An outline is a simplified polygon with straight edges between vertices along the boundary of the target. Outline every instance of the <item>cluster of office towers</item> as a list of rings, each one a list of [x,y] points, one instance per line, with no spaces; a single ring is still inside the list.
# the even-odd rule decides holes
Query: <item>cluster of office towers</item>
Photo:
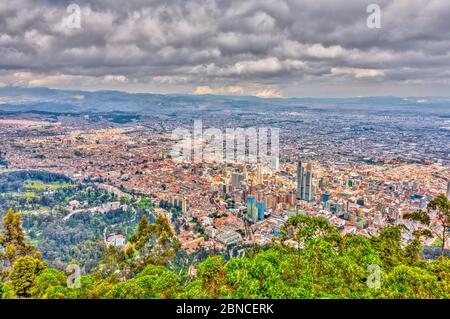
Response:
[[[265,216],[265,204],[263,200],[262,199],[257,201],[256,200],[254,195],[249,195],[247,201],[247,214],[250,219],[255,223],[259,220],[264,220]]]
[[[312,172],[312,168],[311,164],[307,164],[305,168],[303,166],[301,161],[298,161],[297,166],[297,189],[296,194],[297,200],[301,200],[309,202],[313,202]],[[257,201],[254,195],[249,195],[247,199],[247,215],[253,222],[257,222],[259,220],[263,220],[265,215],[265,202],[261,199]],[[234,174],[232,178],[233,185],[235,184],[239,184],[244,177],[239,174]],[[260,166],[257,169],[257,179],[260,179],[261,174],[260,171]]]
[[[297,199],[306,201],[310,202],[313,200],[312,179],[312,168],[311,164],[307,164],[305,169],[303,167],[302,162],[298,160],[297,167]]]

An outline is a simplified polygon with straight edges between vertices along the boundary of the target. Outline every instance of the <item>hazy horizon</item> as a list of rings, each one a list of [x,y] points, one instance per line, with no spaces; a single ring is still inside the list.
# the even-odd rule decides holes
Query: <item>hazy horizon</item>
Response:
[[[91,90],[84,88],[80,89],[74,88],[60,88],[44,86],[38,87],[14,86],[4,86],[0,87],[0,91],[3,89],[19,89],[34,90],[45,89],[57,91],[63,91],[82,92],[91,93],[112,92],[116,92],[134,95],[135,94],[162,95],[168,96],[173,95],[183,95],[199,97],[204,96],[238,98],[253,98],[265,100],[276,99],[286,100],[291,99],[354,99],[377,98],[390,98],[409,99],[432,98],[450,98],[450,93],[446,95],[382,95],[338,96],[293,96],[285,97],[287,96],[275,97],[260,97],[252,95],[215,94],[214,93],[198,94],[191,92],[171,92],[139,91],[130,91],[119,89],[91,89]]]

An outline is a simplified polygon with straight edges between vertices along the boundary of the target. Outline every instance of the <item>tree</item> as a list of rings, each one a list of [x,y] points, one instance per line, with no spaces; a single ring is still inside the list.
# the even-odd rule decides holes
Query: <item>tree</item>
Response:
[[[38,258],[26,255],[15,258],[8,280],[0,284],[0,295],[4,298],[119,298],[321,298],[450,298],[450,259],[443,256],[431,262],[424,261],[417,252],[416,244],[420,244],[420,233],[405,249],[402,240],[402,226],[392,226],[382,229],[377,237],[369,238],[356,235],[342,236],[327,220],[305,216],[296,216],[288,221],[284,230],[285,238],[293,239],[303,244],[301,249],[294,249],[290,246],[276,243],[250,250],[244,257],[232,258],[226,262],[219,256],[210,256],[198,264],[196,277],[181,277],[167,267],[178,248],[167,219],[163,214],[152,224],[143,216],[127,248],[120,250],[112,246],[107,251],[104,262],[111,271],[105,276],[98,271],[91,275],[81,275],[81,287],[73,289],[67,288],[67,277],[63,272],[49,268]],[[368,268],[374,265],[379,265],[380,284],[378,288],[368,287]],[[129,271],[130,279],[116,274],[115,269],[123,267]],[[420,212],[411,217],[426,224],[427,216]]]
[[[405,260],[405,253],[401,246],[402,242],[402,231],[405,227],[402,225],[397,225],[395,226],[389,226],[384,228],[380,230],[378,237],[373,238],[374,245],[384,265],[387,269],[391,269],[396,266],[402,264]]]
[[[441,234],[438,234],[442,242],[441,245],[441,256],[445,255],[444,254],[445,246],[446,243],[448,230],[450,229],[450,202],[448,198],[443,194],[441,194],[435,198],[428,203],[427,208],[428,212],[434,211],[437,215],[437,220],[442,228]]]
[[[171,228],[168,220],[165,215],[159,214],[154,223],[150,225],[150,232],[153,237],[153,256],[154,264],[159,265],[165,265],[174,258],[177,252],[180,248],[180,245]]]
[[[137,207],[141,209],[149,209],[153,208],[153,205],[151,201],[146,197],[142,197],[137,204]]]
[[[421,227],[413,231],[414,239],[406,246],[406,250],[405,252],[407,256],[411,261],[416,262],[419,260],[419,255],[423,249],[423,245],[421,239],[422,237],[426,237],[430,238],[432,237],[432,233],[429,228],[431,222],[431,218],[427,212],[420,210],[415,211],[407,213],[403,215],[404,219],[412,221],[419,223]]]
[[[120,203],[123,205],[124,204],[131,204],[132,200],[131,196],[124,195],[124,197],[123,195],[120,199]]]
[[[24,297],[26,298],[31,297],[35,284],[36,276],[46,268],[46,263],[36,258],[33,258],[29,256],[25,256],[23,257],[19,257],[15,262],[10,275],[10,279],[16,295],[20,297]]]
[[[6,269],[0,269],[0,277],[5,277],[8,273],[8,268],[12,267],[17,258],[24,256],[33,256],[40,259],[40,253],[36,251],[33,245],[29,243],[25,240],[25,235],[21,225],[21,216],[20,212],[15,212],[10,208],[2,220],[3,224],[3,231],[0,232],[0,263],[7,263]]]
[[[61,293],[66,287],[67,279],[66,275],[62,272],[51,268],[47,268],[36,276],[33,287],[31,291],[32,297],[37,298],[41,298],[46,299],[51,298],[50,296],[55,294],[56,291],[59,290],[59,294],[61,297]]]
[[[419,246],[421,237],[432,237],[434,233],[441,241],[441,255],[444,255],[445,244],[448,237],[447,233],[450,228],[450,202],[445,195],[441,194],[429,202],[427,206],[427,211],[418,210],[404,214],[403,218],[409,220],[414,221],[420,224],[422,228],[415,230],[413,234],[415,239],[409,244],[410,248],[409,251],[415,251],[420,250]],[[440,233],[435,231],[431,228],[432,214],[436,214],[438,224],[442,227],[442,231]]]
[[[103,278],[102,274],[99,272],[95,272],[89,280],[81,280],[82,285],[81,290],[82,295],[87,295],[92,299],[105,298],[115,286],[118,282],[117,276],[115,275],[108,276],[107,278]],[[85,290],[90,289],[90,292]]]
[[[180,245],[173,233],[167,218],[164,214],[159,214],[154,223],[150,224],[146,216],[143,216],[138,226],[137,232],[130,239],[132,254],[128,248],[127,256],[133,256],[132,268],[136,272],[141,272],[148,264],[161,265],[165,265],[174,258],[176,253],[179,249]]]
[[[124,271],[124,275],[128,277],[135,275],[143,270],[148,265],[166,265],[173,260],[180,247],[180,245],[173,233],[166,215],[159,214],[154,223],[149,223],[147,216],[143,215],[138,225],[136,232],[131,236],[130,241],[124,248],[120,249],[110,246],[107,249],[104,256],[104,262],[103,266],[108,274],[115,273],[117,269]]]
[[[380,298],[405,298],[410,299],[412,298],[417,299],[444,298],[448,298],[448,285],[441,281],[439,281],[437,276],[422,268],[403,265],[399,265],[392,270],[387,276],[382,288],[377,296]]]
[[[126,251],[117,247],[113,245],[108,245],[105,252],[103,256],[103,261],[104,271],[107,275],[111,275],[115,273],[119,270],[122,271],[125,269],[125,265],[127,257],[126,255]]]
[[[112,288],[107,295],[107,298],[112,299],[143,299],[145,294],[145,292],[139,285],[136,281],[135,279],[132,279],[127,281],[119,283]]]
[[[282,240],[290,239],[294,239],[299,245],[309,240],[319,237],[329,241],[331,243],[337,247],[341,245],[342,241],[342,237],[337,228],[332,225],[324,218],[316,218],[305,215],[298,215],[288,219],[288,220],[282,229]]]
[[[144,296],[146,299],[151,298],[173,298],[180,289],[180,284],[181,280],[178,275],[170,271],[170,270],[163,266],[148,265],[145,269],[136,276],[136,281],[141,288],[146,292]]]
[[[441,256],[437,259],[431,262],[430,267],[431,271],[437,276],[439,280],[445,283],[446,282],[448,286],[448,294],[450,294],[450,258]]]
[[[200,263],[197,268],[198,272],[197,275],[201,283],[202,290],[208,294],[212,298],[219,298],[223,292],[223,290],[227,288],[226,285],[227,281],[226,276],[226,272],[222,264],[222,258],[218,256],[212,256],[207,258],[204,262]]]

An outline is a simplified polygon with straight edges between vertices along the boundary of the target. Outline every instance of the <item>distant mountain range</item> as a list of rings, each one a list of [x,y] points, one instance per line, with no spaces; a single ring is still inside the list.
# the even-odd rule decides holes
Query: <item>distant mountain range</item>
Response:
[[[230,110],[251,112],[294,111],[302,109],[321,110],[329,110],[380,111],[398,111],[433,114],[446,117],[450,115],[450,97],[369,97],[347,98],[275,98],[267,99],[248,96],[229,96],[207,95],[131,93],[116,91],[98,91],[94,92],[43,88],[3,87],[0,91],[0,111],[7,112],[31,112],[29,111],[60,113],[119,112],[147,114],[162,113],[192,110],[196,111],[203,110],[211,111]]]

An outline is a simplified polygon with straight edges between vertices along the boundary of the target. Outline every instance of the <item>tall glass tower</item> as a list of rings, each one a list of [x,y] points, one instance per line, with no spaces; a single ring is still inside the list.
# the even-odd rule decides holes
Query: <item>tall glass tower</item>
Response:
[[[312,184],[312,167],[310,163],[307,166],[304,178],[305,185],[304,188],[304,197],[303,199],[309,202],[311,202],[313,199]]]
[[[312,181],[312,168],[311,164],[307,164],[306,169],[304,169],[301,162],[300,160],[297,164],[297,199],[300,200],[311,201],[313,200]]]
[[[303,169],[301,161],[298,161],[297,166],[297,198],[298,200],[302,200],[303,198],[303,186],[304,188],[303,179]]]
[[[450,200],[450,178],[447,182],[447,190],[446,195],[449,200]]]

